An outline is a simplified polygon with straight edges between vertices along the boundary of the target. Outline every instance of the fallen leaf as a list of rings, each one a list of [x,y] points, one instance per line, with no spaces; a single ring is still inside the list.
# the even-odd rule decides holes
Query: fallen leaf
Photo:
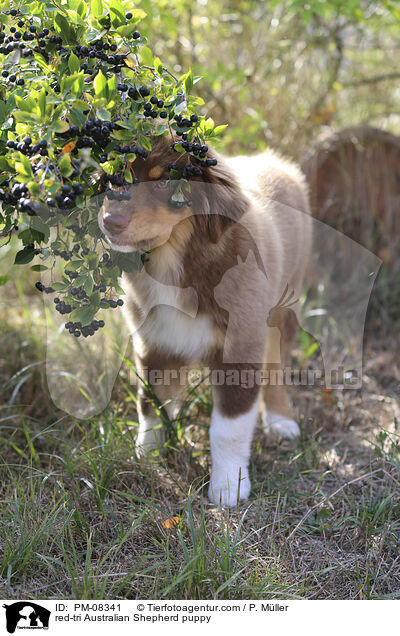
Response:
[[[162,522],[162,524],[163,528],[169,530],[176,526],[181,522],[181,518],[178,516],[174,516],[176,517],[169,518]]]

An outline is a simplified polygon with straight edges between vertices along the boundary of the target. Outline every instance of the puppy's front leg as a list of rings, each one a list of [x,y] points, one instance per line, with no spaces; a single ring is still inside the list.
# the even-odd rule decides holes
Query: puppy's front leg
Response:
[[[211,457],[212,465],[209,489],[209,498],[214,504],[228,507],[235,506],[240,499],[247,499],[250,493],[251,485],[248,469],[252,439],[257,420],[259,402],[257,389],[246,389],[241,387],[222,386],[213,388],[214,406],[211,419],[210,434]]]
[[[166,439],[165,428],[161,418],[156,414],[153,403],[158,402],[165,411],[170,419],[174,418],[177,404],[182,387],[180,383],[182,376],[180,372],[183,362],[172,358],[150,352],[144,357],[135,356],[138,375],[147,381],[147,387],[143,382],[139,381],[137,406],[139,427],[136,443],[136,452],[138,456],[143,456],[157,449],[161,451]]]
[[[143,408],[143,402],[146,398],[142,400],[139,397],[138,406],[138,421],[139,425],[137,438],[136,441],[136,452],[139,457],[143,457],[152,451],[157,449],[161,452],[166,439],[165,430],[165,426],[160,418],[155,413],[153,408],[153,413],[149,409]]]

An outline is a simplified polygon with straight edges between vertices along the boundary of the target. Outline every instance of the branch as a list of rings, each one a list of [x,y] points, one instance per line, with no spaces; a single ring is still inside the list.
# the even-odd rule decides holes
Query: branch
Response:
[[[394,73],[389,73],[368,78],[363,79],[355,82],[351,82],[341,83],[343,88],[352,88],[365,85],[378,83],[384,81],[398,79],[400,79],[400,73],[392,72]]]

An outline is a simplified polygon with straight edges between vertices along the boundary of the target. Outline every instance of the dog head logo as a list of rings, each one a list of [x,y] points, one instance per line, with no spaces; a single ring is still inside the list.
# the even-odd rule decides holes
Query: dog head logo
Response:
[[[17,628],[20,629],[48,629],[49,621],[51,612],[47,609],[37,604],[30,601],[25,602],[21,601],[9,605],[5,604],[2,606],[5,608],[6,616],[6,627],[8,633],[13,634]]]

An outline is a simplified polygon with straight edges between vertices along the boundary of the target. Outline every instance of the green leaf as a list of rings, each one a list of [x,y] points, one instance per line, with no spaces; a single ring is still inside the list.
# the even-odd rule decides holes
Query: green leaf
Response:
[[[171,198],[173,201],[180,202],[185,202],[185,198],[180,186],[178,186]]]
[[[186,100],[182,100],[175,108],[175,114],[178,114],[184,110],[188,109],[187,108],[187,104]]]
[[[128,130],[122,129],[124,130],[117,130],[113,131],[112,135],[114,139],[116,139],[119,141],[125,141],[129,142],[130,141],[132,137],[132,133]]]
[[[0,171],[8,171],[10,167],[8,162],[6,158],[4,157],[0,157]]]
[[[163,65],[161,61],[158,57],[155,57],[153,63],[154,66],[156,70],[159,74],[162,74],[163,70]]]
[[[70,88],[71,90],[71,94],[76,97],[81,94],[83,89],[84,83],[84,75],[83,73],[79,73],[79,74],[75,76],[76,78]],[[86,108],[88,108],[88,106],[86,103]]]
[[[206,134],[209,134],[214,128],[215,124],[214,120],[210,117],[207,119],[202,121],[200,125],[200,129]]]
[[[127,170],[124,171],[124,175],[125,181],[129,183],[133,183],[133,177],[131,172],[132,171],[127,169]]]
[[[83,283],[79,283],[84,285],[83,286],[85,293],[89,295],[92,292],[93,288],[93,282],[91,276],[87,275],[86,277],[85,275],[85,279]]]
[[[6,120],[7,116],[7,110],[5,102],[2,100],[0,100],[0,123],[2,123]]]
[[[175,150],[181,154],[185,152],[184,148],[183,148],[181,143],[177,143],[175,144],[174,145],[174,150]]]
[[[116,32],[123,37],[126,37],[132,33],[136,28],[135,24],[129,24],[127,25],[123,25],[116,28]]]
[[[86,257],[86,258],[88,266],[90,270],[94,270],[98,267],[99,259],[98,255],[96,253],[92,252]]]
[[[100,70],[96,76],[94,80],[94,85],[95,93],[97,97],[106,97],[107,93],[107,81],[101,70]]]
[[[155,135],[158,136],[164,135],[167,131],[168,133],[168,125],[164,123],[158,123],[155,129]]]
[[[80,63],[78,58],[72,51],[71,53],[68,62],[68,67],[71,73],[74,74],[79,72],[80,70]]]
[[[131,24],[133,22],[136,24],[140,21],[147,17],[147,13],[144,11],[140,9],[134,9],[136,10],[131,10],[132,16],[132,18],[130,20]]]
[[[66,288],[67,290],[68,285],[64,283],[52,283],[52,288],[56,291],[64,291]]]
[[[8,64],[12,67],[18,66],[21,58],[21,53],[20,49],[15,49],[7,58],[7,64]]]
[[[75,322],[81,322],[82,326],[86,326],[91,323],[99,308],[88,305],[88,306],[75,309],[70,315],[70,319]]]
[[[149,66],[153,66],[153,56],[151,51],[147,46],[143,46],[141,50],[141,59],[143,64]]]
[[[107,85],[108,93],[109,97],[113,97],[112,96],[116,91],[116,82],[115,75],[114,75],[107,81]]]
[[[101,120],[104,121],[111,121],[111,114],[109,110],[102,108],[100,108],[96,110],[97,117]]]
[[[33,271],[38,272],[47,270],[48,268],[47,266],[38,264],[38,265],[31,266],[31,268],[29,268]]]
[[[91,12],[94,17],[98,17],[103,15],[103,5],[102,0],[91,0]]]
[[[16,162],[15,167],[16,171],[20,174],[33,178],[33,174],[31,165],[29,160],[27,156],[19,152],[18,154],[19,156],[19,162]]]
[[[114,28],[125,24],[126,21],[124,8],[121,3],[116,0],[111,1],[109,9],[111,22]]]
[[[42,88],[39,94],[38,101],[38,105],[40,112],[41,117],[44,118],[46,114],[46,93],[45,88]]]
[[[79,86],[81,91],[83,86],[83,81],[80,81],[80,78],[84,79],[84,74],[82,73],[75,73],[75,74],[64,77],[61,82],[60,89],[61,87],[61,92],[64,93],[68,90],[71,89],[74,84],[78,81],[78,88]]]
[[[22,111],[30,113],[34,111],[36,106],[35,102],[29,95],[22,97],[18,95],[15,95],[15,102],[18,108]]]
[[[139,271],[142,269],[142,265],[141,256],[140,252],[125,253],[117,252],[113,252],[113,261],[119,266],[122,271],[130,272],[135,271]]]
[[[76,3],[75,9],[81,18],[86,19],[87,17],[88,12],[88,8],[87,3],[82,0],[81,0]]]
[[[86,27],[86,25],[84,21],[81,17],[76,11],[68,9],[67,12],[69,20],[74,24],[81,25]]]
[[[101,292],[97,291],[95,292],[89,296],[90,305],[91,307],[95,307],[97,310],[100,306],[101,298],[100,293]]]
[[[72,261],[69,261],[67,267],[66,265],[66,269],[76,271],[81,267],[82,263],[82,261],[80,260],[76,260]]]
[[[69,124],[65,121],[57,120],[52,124],[51,129],[58,133],[62,133],[66,132],[69,128]]]
[[[43,235],[43,238],[44,242],[47,242],[49,238],[50,233],[50,229],[48,225],[38,216],[35,216],[30,218],[30,224],[31,230],[35,230]]]
[[[70,155],[69,153],[65,153],[59,162],[58,166],[63,177],[68,177],[71,172],[71,164]]]
[[[223,125],[220,125],[213,129],[212,134],[212,136],[216,136],[222,133],[228,126],[227,124]]]
[[[14,264],[19,265],[27,264],[28,263],[32,261],[35,255],[35,249],[29,248],[31,249],[23,249],[16,253]]]
[[[186,95],[189,95],[192,89],[193,85],[193,74],[191,68],[186,75],[185,77],[184,84]]]
[[[51,67],[46,63],[42,55],[36,52],[35,51],[34,56],[35,62],[44,70],[47,75],[50,75],[51,71]]]
[[[69,117],[70,121],[73,125],[77,125],[78,127],[82,127],[85,123],[86,119],[85,115],[79,110],[75,108],[72,108],[69,114]]]
[[[32,113],[28,113],[17,110],[19,111],[14,111],[13,116],[15,122],[20,123],[41,123],[41,118],[38,114]],[[11,125],[6,128],[10,128],[14,121],[11,119]],[[6,129],[5,123],[2,127],[3,130]]]
[[[72,30],[69,25],[69,23],[65,16],[61,12],[57,12],[54,19],[56,30],[60,32],[64,43],[70,43],[74,40]]]
[[[11,277],[11,275],[0,275],[0,286],[2,286],[6,284]]]

